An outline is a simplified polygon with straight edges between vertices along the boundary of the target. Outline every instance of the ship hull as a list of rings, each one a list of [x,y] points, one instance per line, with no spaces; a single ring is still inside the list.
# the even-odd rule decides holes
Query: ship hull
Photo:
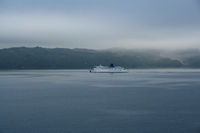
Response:
[[[107,69],[109,70],[90,70],[91,73],[128,73],[128,71],[126,70],[111,70]]]

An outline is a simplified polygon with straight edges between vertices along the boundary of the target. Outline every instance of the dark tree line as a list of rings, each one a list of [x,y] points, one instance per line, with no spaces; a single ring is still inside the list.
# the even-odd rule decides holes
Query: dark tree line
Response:
[[[128,68],[169,68],[192,67],[200,67],[200,56],[198,56],[187,58],[181,61],[178,59],[173,59],[166,57],[160,56],[160,52],[150,51],[144,51],[136,52],[138,51],[121,52],[106,50],[99,50],[77,49],[73,49],[55,48],[53,49],[37,47],[33,48],[20,47],[16,48],[0,49],[0,69],[86,69],[90,68],[95,65],[108,65],[111,63],[122,66]]]

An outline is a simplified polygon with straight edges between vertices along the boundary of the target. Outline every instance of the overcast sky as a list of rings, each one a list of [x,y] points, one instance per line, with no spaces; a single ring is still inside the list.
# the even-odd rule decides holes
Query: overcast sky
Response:
[[[168,48],[172,49],[183,48],[200,48],[200,0],[0,0],[0,48],[24,46],[58,47],[73,48],[90,48],[94,49],[117,48]]]

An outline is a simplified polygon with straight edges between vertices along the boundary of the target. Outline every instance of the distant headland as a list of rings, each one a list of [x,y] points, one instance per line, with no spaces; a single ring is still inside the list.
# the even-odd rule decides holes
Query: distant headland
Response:
[[[58,48],[49,48],[35,47],[31,48],[25,47],[16,47],[12,48],[8,48],[0,49],[0,69],[88,69],[96,65],[108,65],[111,63],[128,68],[200,68],[200,51],[195,49],[185,50],[170,51],[154,50],[126,50],[114,49],[102,50],[82,49],[74,48],[76,49]]]

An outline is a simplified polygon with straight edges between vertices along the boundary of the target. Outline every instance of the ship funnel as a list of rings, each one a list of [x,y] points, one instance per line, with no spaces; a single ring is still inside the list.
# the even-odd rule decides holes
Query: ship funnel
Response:
[[[110,68],[111,66],[113,69],[114,65],[115,64],[110,64]]]

